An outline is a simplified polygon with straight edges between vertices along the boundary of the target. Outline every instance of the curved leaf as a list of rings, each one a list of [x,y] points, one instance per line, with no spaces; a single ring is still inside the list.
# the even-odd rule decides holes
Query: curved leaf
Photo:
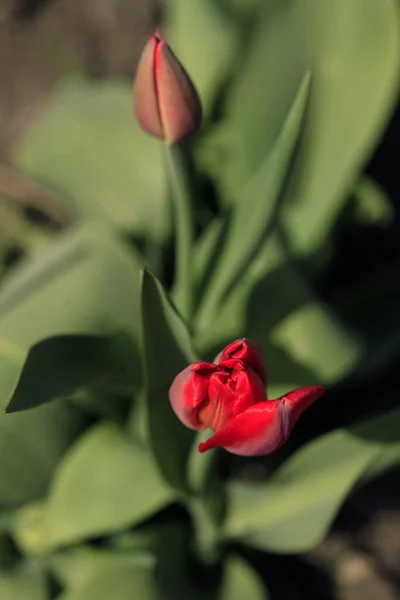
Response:
[[[148,414],[148,426],[150,442],[157,462],[163,476],[170,484],[179,489],[187,490],[186,468],[189,452],[194,436],[192,431],[186,428],[179,422],[170,405],[168,393],[173,380],[177,374],[195,359],[192,349],[190,337],[184,323],[166,295],[161,283],[145,268],[142,273],[142,303],[145,392],[145,402]]]
[[[17,414],[6,415],[0,413],[0,507],[13,508],[40,498],[46,493],[55,469],[61,457],[86,424],[86,420],[82,414],[68,403],[57,402],[39,408],[34,411]]]
[[[7,413],[15,412],[38,406],[63,394],[69,393],[86,386],[93,385],[100,387],[115,385],[121,385],[131,386],[139,381],[139,376],[135,372],[138,363],[136,354],[129,340],[123,336],[102,336],[67,335],[48,338],[39,342],[30,348],[26,361],[6,409]]]
[[[110,600],[113,598],[118,598],[118,600],[132,600],[136,598],[143,600],[156,600],[157,598],[154,586],[151,568],[143,566],[138,566],[134,564],[129,564],[129,561],[121,561],[122,565],[116,566],[110,565],[99,570],[90,578],[86,580],[79,586],[65,592],[58,597],[58,600]]]
[[[268,600],[267,592],[262,583],[261,579],[254,569],[246,562],[237,556],[227,558],[224,568],[224,577],[220,600],[242,600],[246,598],[253,600]]]
[[[379,417],[368,420],[347,430],[338,430],[327,434],[303,447],[277,470],[266,484],[255,486],[233,485],[230,491],[231,504],[226,527],[226,536],[244,538],[247,543],[269,551],[289,553],[308,551],[324,538],[334,517],[351,489],[389,448],[398,447],[398,433],[400,429],[400,410],[394,410]],[[381,460],[380,467],[388,466],[388,462]]]
[[[4,280],[0,289],[0,368],[2,376],[0,380],[0,398],[6,399],[14,388],[31,346],[47,337],[66,334],[99,334],[125,332],[137,344],[140,334],[139,299],[139,258],[122,243],[112,230],[98,225],[88,225],[74,229],[61,237],[45,250],[17,268]]]
[[[271,228],[274,215],[278,207],[279,196],[282,192],[285,179],[299,134],[307,102],[311,75],[309,70],[304,77],[288,114],[276,143],[248,184],[244,188],[236,197],[227,231],[225,242],[205,296],[205,300],[199,311],[198,320],[200,329],[208,327],[218,304],[231,286],[236,283],[245,272],[251,260],[261,248],[267,232]]]
[[[289,99],[293,94],[306,67],[313,70],[313,82],[306,122],[286,199],[285,226],[290,241],[298,252],[310,252],[318,249],[325,240],[333,219],[345,201],[346,194],[380,134],[395,100],[399,82],[398,72],[400,55],[399,13],[397,0],[364,0],[325,2],[311,0],[273,1],[262,4],[255,32],[251,37],[247,59],[243,61],[243,70],[238,78],[229,105],[227,127],[231,135],[229,140],[232,156],[226,169],[225,182],[232,189],[244,183],[260,164],[267,150],[273,146],[288,108]]]
[[[116,426],[109,424],[97,425],[77,442],[63,460],[53,481],[45,506],[45,524],[51,545],[69,544],[83,539],[108,534],[143,520],[174,499],[171,490],[163,483],[155,469],[150,455],[130,441]]]
[[[107,82],[67,79],[57,90],[41,118],[37,120],[16,152],[15,161],[20,168],[63,195],[80,217],[100,218],[113,223],[124,229],[146,235],[160,242],[169,232],[170,225],[162,144],[142,133],[132,113],[131,86],[121,82]]]

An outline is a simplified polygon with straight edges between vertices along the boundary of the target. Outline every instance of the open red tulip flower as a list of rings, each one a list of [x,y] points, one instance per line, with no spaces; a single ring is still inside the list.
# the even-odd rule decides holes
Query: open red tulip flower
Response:
[[[164,140],[169,144],[176,143],[194,133],[200,126],[202,115],[201,103],[196,90],[189,76],[182,65],[158,30],[150,36],[138,63],[134,85],[134,111],[141,127],[151,135]]]
[[[323,394],[325,390],[322,386],[316,385],[300,388],[290,392],[278,399],[268,400],[266,395],[267,375],[265,363],[260,349],[253,341],[244,338],[232,342],[217,357],[214,363],[204,362],[193,363],[176,376],[170,389],[170,399],[173,410],[185,426],[198,430],[212,429],[215,433],[207,441],[199,445],[200,453],[215,447],[222,447],[234,454],[248,456],[266,455],[277,449],[286,442],[293,427],[305,409]]]

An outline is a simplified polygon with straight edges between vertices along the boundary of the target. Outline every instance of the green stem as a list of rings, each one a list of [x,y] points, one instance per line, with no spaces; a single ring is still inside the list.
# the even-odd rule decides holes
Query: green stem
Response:
[[[193,266],[192,262],[195,233],[195,223],[193,205],[194,201],[193,194],[193,187],[186,147],[181,144],[166,145],[166,151],[169,175],[172,191],[173,208],[176,231],[175,295],[177,304],[187,322],[192,319],[194,301]]]

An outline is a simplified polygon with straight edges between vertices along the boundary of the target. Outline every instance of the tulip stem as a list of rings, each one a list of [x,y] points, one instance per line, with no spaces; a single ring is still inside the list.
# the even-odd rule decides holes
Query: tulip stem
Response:
[[[166,145],[169,178],[172,190],[172,198],[174,218],[176,230],[175,273],[175,298],[177,305],[186,321],[190,323],[192,317],[194,300],[193,296],[194,290],[192,257],[195,234],[195,220],[193,206],[194,202],[193,185],[188,154],[186,145],[180,144]]]

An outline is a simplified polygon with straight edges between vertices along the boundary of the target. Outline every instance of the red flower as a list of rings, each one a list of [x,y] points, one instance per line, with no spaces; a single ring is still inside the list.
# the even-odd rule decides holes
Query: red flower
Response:
[[[267,400],[266,392],[267,376],[265,364],[259,347],[250,340],[240,339],[230,344],[219,354],[214,363],[198,362],[192,364],[177,375],[170,389],[170,399],[173,410],[181,421],[189,428],[201,430],[210,428],[216,433],[198,447],[200,452],[216,447],[222,447],[235,454],[252,456],[269,454],[285,443],[293,427],[304,410],[326,391],[321,385],[309,386],[292,391],[276,400]]]
[[[134,111],[142,128],[151,135],[166,140],[169,144],[177,142],[195,132],[200,127],[202,111],[199,98],[189,76],[157,29],[154,35],[150,36],[139,61],[134,84]]]

